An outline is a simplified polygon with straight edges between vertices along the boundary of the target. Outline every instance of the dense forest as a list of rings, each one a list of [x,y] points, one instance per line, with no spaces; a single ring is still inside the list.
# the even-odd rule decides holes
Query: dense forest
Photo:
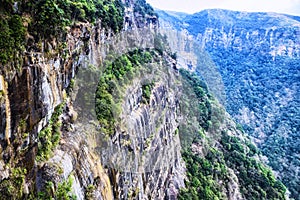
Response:
[[[247,133],[257,138],[261,151],[268,157],[270,166],[275,170],[280,172],[283,177],[283,181],[290,187],[293,194],[299,194],[298,184],[299,185],[299,177],[292,175],[298,170],[294,167],[299,165],[299,148],[300,140],[299,135],[300,127],[299,108],[300,102],[298,97],[299,77],[299,58],[278,57],[274,60],[270,62],[271,58],[262,57],[232,50],[228,54],[225,49],[216,51],[211,54],[213,59],[217,62],[219,67],[222,68],[221,72],[223,77],[232,75],[239,84],[232,83],[231,78],[223,79],[225,85],[227,85],[227,105],[228,112],[236,115],[246,104],[250,112],[254,112],[257,118],[264,121],[264,126],[258,123],[253,122],[248,124],[242,121],[243,127]],[[281,165],[284,159],[288,165]],[[263,136],[259,133],[264,132]],[[271,117],[275,115],[279,117]]]
[[[189,144],[183,148],[183,157],[187,166],[187,175],[189,180],[187,183],[187,188],[182,190],[180,194],[180,199],[224,199],[228,198],[229,189],[232,179],[232,170],[237,177],[241,194],[246,199],[285,199],[286,188],[280,181],[276,180],[271,170],[260,162],[257,158],[261,154],[257,147],[250,142],[250,140],[245,137],[243,129],[237,125],[233,127],[229,123],[225,116],[224,111],[217,102],[208,92],[206,84],[196,76],[184,70],[180,70],[183,79],[183,83],[194,92],[196,97],[190,100],[188,94],[183,94],[182,101],[184,108],[189,113],[187,121],[192,122],[193,116],[197,118],[198,126],[198,130],[195,130],[195,125],[190,123],[179,128],[183,144]],[[195,146],[200,147],[201,151],[195,151]],[[198,105],[196,108],[192,105],[195,100]],[[227,192],[224,195],[224,187]],[[195,133],[186,133],[191,131]]]

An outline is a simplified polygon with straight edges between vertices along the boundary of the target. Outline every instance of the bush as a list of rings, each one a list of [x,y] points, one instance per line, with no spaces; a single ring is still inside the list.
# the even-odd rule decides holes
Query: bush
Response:
[[[53,113],[49,122],[48,126],[46,127],[38,133],[38,149],[37,158],[36,158],[38,161],[43,160],[48,160],[50,156],[55,147],[59,144],[60,139],[61,135],[60,129],[61,127],[61,123],[59,118],[63,111],[64,103],[62,103],[56,107]]]
[[[0,25],[1,29],[0,34],[0,65],[1,63],[4,65],[11,61],[15,60],[17,55],[24,47],[25,34],[26,30],[23,25],[21,16],[16,15],[8,15],[4,17],[0,17]]]
[[[63,181],[64,182],[58,183],[58,184],[56,188],[52,182],[47,182],[46,186],[44,189],[44,191],[38,193],[38,199],[48,199],[67,200],[75,200],[77,199],[75,195],[71,192],[72,190],[73,179],[70,176],[68,179]]]
[[[149,83],[147,84],[143,84],[142,87],[142,94],[143,102],[149,104],[150,102],[150,98],[152,90],[154,86],[154,83]]]

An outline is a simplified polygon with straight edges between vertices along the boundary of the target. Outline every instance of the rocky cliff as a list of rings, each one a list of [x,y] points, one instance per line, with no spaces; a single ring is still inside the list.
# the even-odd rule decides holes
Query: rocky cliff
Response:
[[[10,199],[182,199],[190,196],[205,199],[219,198],[226,199],[244,199],[252,197],[266,199],[284,199],[286,190],[284,186],[261,161],[262,157],[254,146],[243,134],[209,92],[205,83],[186,71],[177,70],[176,56],[168,46],[167,38],[159,33],[157,16],[152,8],[144,0],[108,1],[58,1],[42,0],[37,2],[23,1],[2,1],[0,9],[0,23],[2,27],[0,46],[1,73],[0,78],[0,129],[1,133],[0,186],[0,197]]]
[[[146,48],[148,41],[142,41],[142,31],[137,31],[138,27],[148,28],[153,31],[157,28],[157,19],[152,8],[143,1],[135,4],[131,1],[122,2],[125,7],[105,3],[113,9],[124,9],[121,21],[124,25],[124,29],[128,30],[127,35],[118,35],[114,24],[107,24],[105,15],[91,23],[79,18],[70,25],[62,28],[61,34],[49,31],[49,36],[34,32],[32,25],[42,23],[31,14],[40,6],[45,6],[48,2],[49,10],[41,8],[35,15],[40,15],[46,19],[48,14],[62,14],[54,12],[48,1],[31,4],[21,1],[13,3],[5,3],[8,12],[2,10],[3,24],[12,15],[18,15],[18,19],[24,24],[18,24],[27,30],[23,43],[24,49],[14,52],[19,65],[13,62],[2,59],[1,70],[1,182],[1,196],[15,199],[24,198],[45,198],[50,195],[55,198],[60,198],[61,192],[71,190],[78,199],[90,198],[101,199],[147,197],[163,198],[167,190],[173,184],[173,175],[177,169],[181,169],[180,144],[177,136],[173,136],[176,126],[176,93],[169,88],[172,81],[165,78],[156,83],[153,93],[154,97],[148,105],[140,105],[141,97],[141,80],[135,79],[135,84],[130,87],[126,87],[128,98],[124,100],[122,117],[123,125],[126,129],[126,122],[130,125],[127,131],[121,130],[115,134],[111,141],[111,149],[100,146],[105,136],[99,135],[92,114],[81,110],[89,106],[85,101],[91,102],[94,94],[88,92],[82,93],[80,87],[94,87],[89,89],[95,92],[100,74],[88,71],[92,67],[104,66],[104,61],[108,55],[125,53],[132,48]],[[122,152],[115,152],[113,148],[121,149],[125,142],[130,142],[131,153],[126,156],[122,156]],[[113,158],[123,159],[126,165],[110,165],[109,160],[114,162]],[[87,75],[96,79],[85,79],[79,76],[87,71]],[[90,81],[90,85],[80,85],[80,77],[84,81]],[[52,2],[59,9],[65,7],[59,2]],[[132,162],[126,163],[130,155],[136,156]],[[79,77],[78,85],[74,86],[76,73]],[[1,55],[10,54],[5,49],[1,49]],[[176,195],[176,190],[169,191],[170,195]],[[133,115],[130,121],[125,118],[129,115]],[[156,120],[160,120],[160,124],[155,125]],[[102,168],[102,163],[106,165],[106,169]],[[8,28],[15,28],[8,23]],[[153,150],[157,150],[155,158]],[[86,95],[92,99],[85,99]],[[176,189],[180,188],[176,182]]]
[[[161,19],[161,25],[167,30],[178,30],[180,34],[170,36],[177,41],[179,36],[181,42],[175,45],[182,65],[192,70],[197,71],[199,76],[207,80],[208,85],[221,102],[225,105],[227,110],[252,138],[268,158],[268,162],[273,169],[278,171],[284,183],[288,185],[295,199],[299,198],[298,156],[299,134],[299,62],[300,26],[298,17],[274,13],[256,13],[238,12],[214,9],[216,10],[206,10],[192,15],[170,12],[159,12]],[[211,71],[214,74],[212,78]]]

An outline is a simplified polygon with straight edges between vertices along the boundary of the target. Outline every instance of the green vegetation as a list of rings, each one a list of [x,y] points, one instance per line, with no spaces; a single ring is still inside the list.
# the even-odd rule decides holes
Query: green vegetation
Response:
[[[172,55],[172,52],[168,49],[167,48],[166,44],[168,44],[167,37],[165,34],[164,36],[159,33],[160,34],[157,34],[154,38],[154,47],[157,52],[161,55],[163,55],[163,52],[165,52],[169,54],[170,55]]]
[[[179,31],[186,28],[188,32],[196,38],[200,34],[204,34],[207,29],[212,29],[213,39],[205,41],[205,50],[210,56],[212,62],[221,74],[222,81],[226,95],[226,100],[224,104],[228,113],[235,117],[247,134],[259,141],[259,147],[263,154],[267,156],[269,165],[280,175],[281,179],[291,193],[291,198],[300,199],[300,175],[299,170],[300,162],[299,155],[300,135],[300,99],[299,76],[299,54],[294,44],[299,44],[298,34],[294,33],[300,30],[291,24],[299,22],[299,17],[283,15],[275,17],[265,13],[248,13],[240,17],[241,13],[223,10],[209,10],[190,15],[169,13],[161,11],[159,16],[172,23],[173,27]],[[198,58],[198,63],[206,62],[196,70],[204,78],[212,78],[213,82],[209,86],[216,83],[210,72],[205,74],[203,69],[208,60]],[[239,41],[228,45],[222,36],[222,34],[234,33],[233,41]],[[287,48],[281,55],[272,55],[283,46]],[[246,125],[243,121],[246,113],[251,119]],[[192,51],[197,55],[199,49],[184,49],[188,52]],[[248,37],[253,31],[257,35]],[[276,33],[278,37],[273,37],[272,33]]]
[[[142,87],[142,94],[143,102],[149,104],[150,102],[150,100],[151,92],[154,86],[154,83],[145,83],[147,84],[143,84]]]
[[[179,136],[180,136],[183,149],[182,155],[186,163],[188,180],[186,183],[186,188],[180,191],[179,199],[225,199],[222,189],[226,186],[226,181],[221,184],[219,182],[220,180],[227,180],[228,173],[227,172],[223,154],[215,148],[208,148],[206,155],[203,157],[192,152],[191,144],[203,145],[206,146],[204,141],[208,142],[204,132],[207,131],[214,125],[211,122],[212,118],[213,108],[212,104],[214,101],[212,97],[208,92],[208,89],[205,83],[199,79],[196,75],[180,68],[180,73],[183,79],[183,84],[186,88],[183,88],[184,93],[181,98],[182,109],[183,115],[187,117],[187,123],[181,124],[179,128]]]
[[[61,182],[63,183],[58,184],[57,190],[56,191],[56,195],[54,195],[58,198],[56,199],[69,200],[75,200],[76,198],[77,197],[73,194],[71,192],[73,181],[70,177],[68,180]]]
[[[183,151],[182,155],[185,161],[187,169],[187,176],[189,180],[186,184],[186,188],[180,191],[179,199],[186,200],[193,200],[197,199],[202,200],[226,199],[222,193],[222,187],[224,187],[226,183],[220,184],[219,181],[222,180],[228,180],[228,174],[227,172],[223,154],[219,151],[211,147],[205,157],[200,157],[199,155],[195,155],[190,149]]]
[[[120,91],[120,87],[127,84],[136,75],[147,68],[142,69],[142,65],[151,62],[153,58],[156,54],[154,51],[144,51],[140,49],[135,50],[130,52],[117,58],[113,63],[108,63],[107,67],[104,71],[100,78],[96,93],[96,110],[97,118],[101,124],[102,130],[105,134],[110,135],[114,133],[115,122],[116,118],[121,112],[120,108],[120,104],[122,100],[122,96]],[[145,91],[150,98],[149,91]]]
[[[60,129],[61,127],[61,123],[59,118],[63,111],[64,106],[64,102],[56,107],[47,127],[46,127],[38,133],[38,147],[37,160],[48,160],[51,155],[51,154],[54,149],[59,143],[61,135]]]
[[[224,116],[225,114],[215,100],[208,94],[208,90],[205,84],[195,75],[180,69],[180,73],[183,78],[183,82],[187,87],[182,95],[181,106],[187,122],[179,127],[179,132],[183,149],[182,156],[186,163],[188,181],[186,181],[186,188],[180,191],[179,199],[199,199],[203,200],[220,199],[227,199],[228,184],[232,184],[232,173],[227,169],[231,169],[238,178],[240,192],[246,199],[285,199],[286,188],[280,181],[275,178],[271,170],[262,164],[257,158],[260,152],[251,142],[245,139],[234,136],[229,136],[226,132],[238,132],[237,128],[242,130],[240,126],[234,127],[224,126]],[[201,149],[199,153],[191,146],[197,146],[197,149]],[[212,127],[219,126],[216,128]]]
[[[59,0],[41,0],[34,3],[29,2],[24,6],[27,8],[33,7],[32,12],[36,13],[34,16],[34,22],[32,27],[39,35],[41,32],[43,37],[47,37],[49,34],[54,36],[64,32],[64,28],[70,24],[75,21],[88,21],[94,23],[97,19],[101,19],[102,26],[106,28],[110,28],[114,31],[117,32],[121,30],[123,25],[124,7],[120,0],[94,0],[90,1],[86,0],[65,1]]]
[[[38,193],[38,198],[36,199],[43,200],[50,200],[54,199],[61,200],[75,200],[77,199],[75,195],[71,192],[72,190],[73,179],[70,176],[68,179],[60,183],[59,182],[56,189],[54,185],[52,182],[47,182],[45,189],[46,190]]]
[[[182,89],[183,92],[180,99],[180,108],[182,116],[184,116],[183,121],[179,127],[179,135],[181,142],[182,148],[186,149],[190,148],[191,144],[198,141],[202,139],[204,135],[204,131],[209,129],[211,126],[210,120],[212,116],[211,117],[212,109],[211,104],[209,98],[207,88],[204,82],[200,80],[197,76],[192,74],[186,70],[180,69],[179,71],[182,77],[182,84],[183,88]]]
[[[87,186],[85,193],[85,199],[88,200],[93,200],[94,199],[94,195],[93,194],[95,190],[95,186],[91,184]]]
[[[1,13],[1,10],[0,13],[0,25],[1,29],[0,34],[0,64],[6,65],[9,61],[17,61],[18,59],[18,53],[25,49],[24,45],[25,43],[25,36],[26,30],[24,26],[23,27],[22,17],[16,14],[11,15],[8,13]]]
[[[286,191],[285,187],[280,181],[276,180],[271,170],[266,167],[255,159],[253,156],[258,155],[257,153],[258,151],[254,145],[249,142],[246,144],[242,143],[240,139],[237,137],[227,135],[224,131],[222,134],[221,143],[223,147],[224,159],[226,160],[227,166],[234,170],[239,172],[237,175],[242,188],[241,192],[245,197],[255,199],[283,199]]]
[[[66,88],[66,92],[69,96],[73,91],[75,86],[76,81],[75,78],[72,78],[69,83],[68,87]]]
[[[223,19],[238,21],[235,25],[240,26],[235,31],[235,38],[240,40],[239,48],[233,46],[223,47],[222,42],[217,44],[214,40],[209,41],[205,44],[206,50],[220,70],[226,91],[226,110],[233,116],[240,116],[243,113],[254,113],[254,117],[247,125],[243,121],[239,121],[246,133],[255,138],[259,141],[259,147],[263,154],[267,157],[269,162],[267,164],[280,174],[281,179],[288,188],[291,193],[291,197],[295,199],[300,199],[300,195],[299,152],[300,139],[299,135],[300,129],[300,98],[290,98],[291,96],[296,97],[300,96],[299,79],[299,67],[300,59],[295,50],[289,55],[281,55],[271,56],[272,47],[286,46],[287,41],[298,42],[295,31],[284,18],[275,18],[265,13],[250,13],[242,18],[237,18],[238,13],[222,11],[223,16],[215,15],[215,19],[208,23],[206,13],[198,14],[189,17],[185,23],[189,24],[188,28],[191,34],[195,36],[204,31],[208,27],[214,27],[214,36],[219,37],[222,30],[228,33],[232,24]],[[270,42],[271,35],[266,34],[269,27],[278,27],[272,31],[280,35]],[[247,39],[246,32],[253,32],[256,31],[258,36]],[[237,117],[236,121],[242,119]],[[263,132],[264,137],[260,137]],[[254,45],[256,50],[253,50]]]
[[[0,3],[0,25],[1,29],[0,36],[0,64],[5,65],[10,62],[14,62],[16,67],[18,63],[22,62],[21,55],[25,49],[25,36],[30,35],[34,37],[35,47],[33,48],[37,51],[41,51],[41,43],[54,38],[57,38],[59,42],[63,42],[66,35],[66,27],[71,25],[78,21],[95,23],[94,22],[100,18],[102,27],[108,29],[112,29],[115,33],[123,29],[124,6],[120,0],[76,0],[72,1],[68,0],[48,0],[28,1],[20,0],[16,1],[2,0]]]
[[[210,50],[213,59],[219,66],[223,70],[222,75],[224,83],[227,87],[227,111],[234,116],[240,115],[242,108],[247,108],[249,113],[255,113],[255,120],[251,120],[249,124],[241,124],[246,133],[262,141],[259,147],[263,154],[267,156],[269,161],[269,165],[275,170],[279,172],[283,182],[288,188],[291,193],[293,198],[300,199],[300,177],[296,166],[299,166],[298,148],[300,144],[300,139],[299,135],[300,127],[300,119],[299,115],[300,107],[300,98],[295,98],[288,100],[291,93],[294,96],[299,96],[299,88],[295,84],[299,79],[298,67],[300,62],[300,58],[294,58],[278,56],[274,59],[271,57],[262,53],[258,54],[250,53],[247,51],[239,51],[219,48]],[[265,133],[265,139],[261,138],[260,132]],[[239,75],[234,77],[229,74],[234,74]],[[264,49],[263,52],[269,49]]]
[[[180,69],[180,73],[183,78],[184,82],[184,84],[190,86],[192,89],[193,94],[195,94],[195,101],[197,101],[197,105],[196,107],[192,106],[190,110],[186,112],[197,112],[194,114],[197,119],[197,121],[200,125],[202,127],[206,130],[210,127],[210,123],[209,123],[212,117],[212,105],[211,107],[212,96],[208,93],[208,89],[206,84],[198,78],[198,76],[194,74],[192,74],[186,70]]]
[[[143,17],[147,16],[145,15],[153,16],[157,16],[157,15],[153,8],[152,8],[150,4],[146,3],[146,0],[136,0],[135,4],[134,5],[134,12],[139,14]]]
[[[11,170],[10,175],[8,179],[5,179],[0,182],[0,195],[2,199],[22,199],[23,195],[23,191],[25,182],[25,177],[27,173],[26,169],[25,169],[18,167]]]

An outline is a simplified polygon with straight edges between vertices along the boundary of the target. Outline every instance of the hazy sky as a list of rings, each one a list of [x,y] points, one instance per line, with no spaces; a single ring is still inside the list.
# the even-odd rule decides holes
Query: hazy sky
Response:
[[[300,0],[147,0],[153,7],[165,10],[180,11],[182,12],[193,13],[200,11],[204,9],[213,8],[220,8],[233,10],[244,11],[254,11],[273,12],[286,13],[296,15],[300,15]]]

